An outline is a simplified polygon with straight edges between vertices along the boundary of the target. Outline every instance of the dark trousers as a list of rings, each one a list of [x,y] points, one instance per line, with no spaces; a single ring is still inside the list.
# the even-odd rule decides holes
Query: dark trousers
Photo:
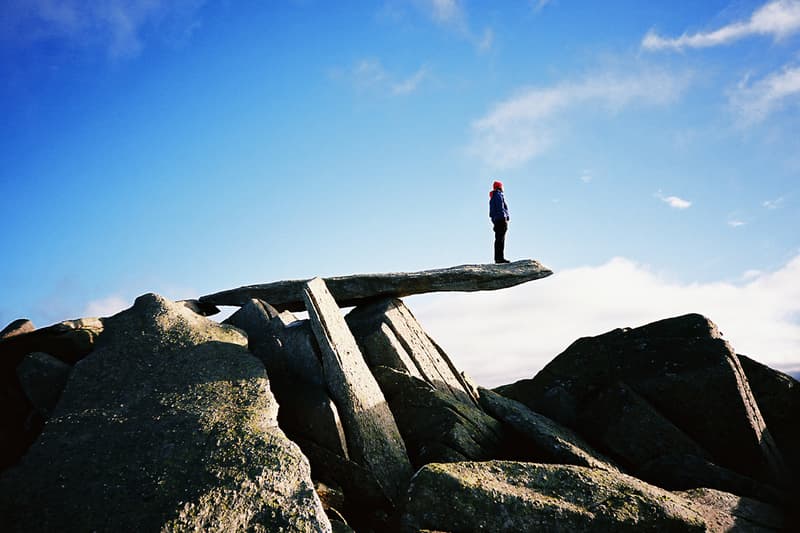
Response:
[[[508,222],[504,219],[498,219],[493,221],[493,226],[495,235],[494,248],[494,257],[495,261],[499,261],[505,259],[504,254],[505,237],[508,227]]]

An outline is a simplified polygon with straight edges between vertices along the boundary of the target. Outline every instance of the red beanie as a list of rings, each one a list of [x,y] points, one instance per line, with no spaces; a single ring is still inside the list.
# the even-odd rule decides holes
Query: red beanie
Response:
[[[494,181],[493,184],[493,189],[503,189],[503,185],[501,181]]]

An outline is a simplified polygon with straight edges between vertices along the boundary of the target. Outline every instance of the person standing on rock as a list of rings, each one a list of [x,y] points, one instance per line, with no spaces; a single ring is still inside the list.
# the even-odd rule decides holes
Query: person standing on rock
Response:
[[[494,246],[494,261],[499,264],[511,262],[504,257],[505,236],[508,228],[508,223],[510,219],[503,191],[503,185],[501,181],[493,181],[493,189],[489,194],[490,199],[489,204],[489,216],[492,222],[495,235]]]

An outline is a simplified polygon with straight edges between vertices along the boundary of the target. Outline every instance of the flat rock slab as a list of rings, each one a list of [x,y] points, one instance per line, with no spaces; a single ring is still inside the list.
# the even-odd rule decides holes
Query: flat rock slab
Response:
[[[412,473],[405,446],[392,413],[378,384],[370,371],[364,358],[337,305],[326,288],[322,279],[316,278],[307,283],[304,293],[312,329],[320,347],[324,375],[329,392],[339,408],[350,454],[356,461],[374,474],[381,484],[385,495],[393,501],[397,501],[405,489]]]
[[[469,292],[502,289],[549,276],[553,272],[535,260],[528,259],[506,264],[488,264],[466,265],[425,271],[358,275],[324,278],[327,288],[340,307],[356,306],[380,297],[392,297],[399,298],[411,295],[435,292]],[[279,310],[305,311],[303,296],[304,287],[309,280],[289,280],[265,284],[245,286],[200,297],[200,302],[217,305],[242,306],[254,297],[266,301]]]

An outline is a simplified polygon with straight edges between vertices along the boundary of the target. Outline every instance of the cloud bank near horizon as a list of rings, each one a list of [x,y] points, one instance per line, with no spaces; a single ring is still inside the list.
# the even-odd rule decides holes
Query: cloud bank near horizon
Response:
[[[468,294],[444,294],[414,297],[409,306],[426,329],[450,356],[456,366],[470,375],[481,385],[491,387],[531,377],[577,338],[601,334],[619,327],[634,327],[665,318],[691,313],[703,314],[715,322],[736,351],[777,369],[788,371],[800,369],[800,254],[775,272],[746,272],[739,282],[679,283],[665,278],[644,265],[619,256],[601,265],[567,269],[543,280],[500,291]]]

